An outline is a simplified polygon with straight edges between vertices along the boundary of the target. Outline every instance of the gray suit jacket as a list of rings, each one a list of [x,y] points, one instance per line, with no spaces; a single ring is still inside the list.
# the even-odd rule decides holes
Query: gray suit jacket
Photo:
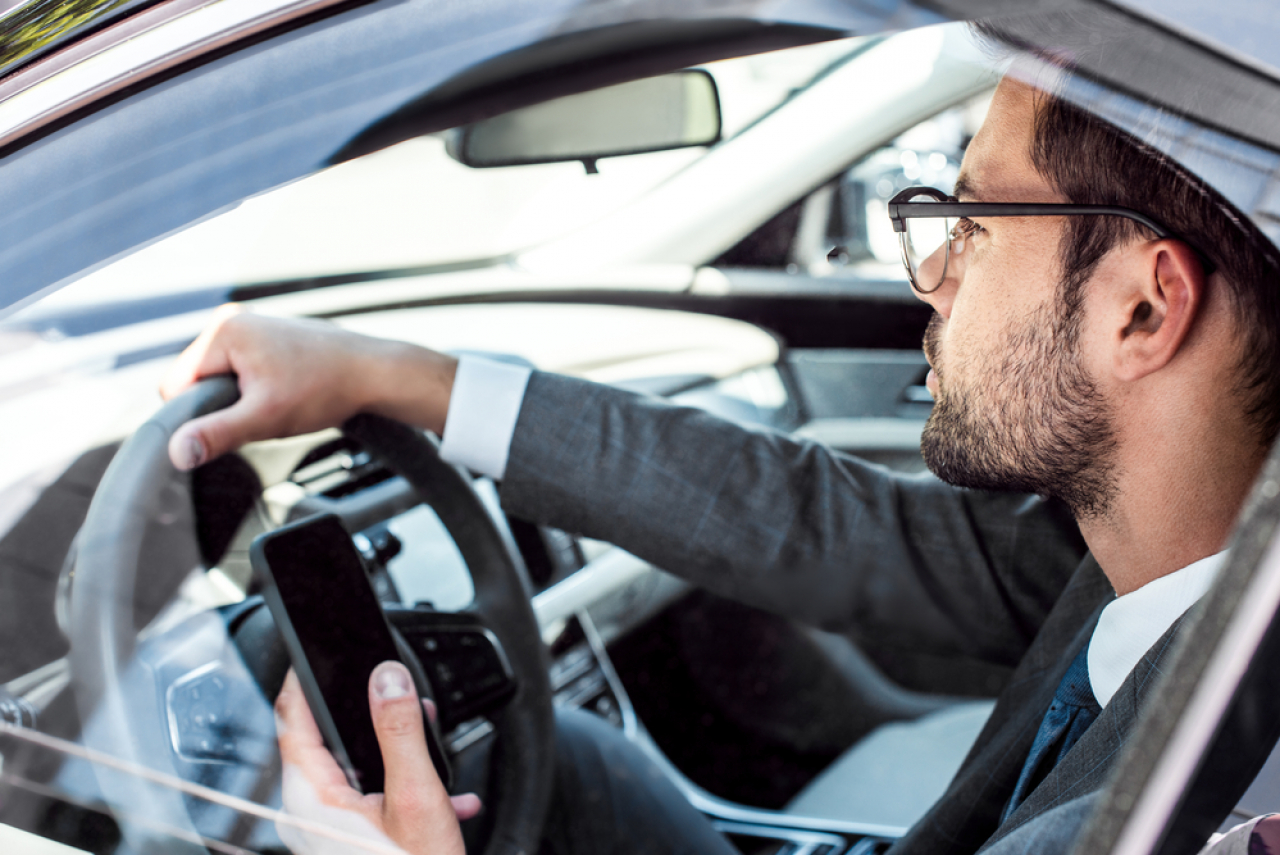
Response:
[[[1016,668],[980,737],[945,795],[893,850],[904,853],[976,852],[1038,816],[1099,787],[1134,719],[1169,636],[1140,664],[1087,734],[1002,828],[997,822],[1060,678],[1090,634],[1102,606],[1114,596],[1108,581],[1086,552],[1074,521],[1062,506],[1033,497],[958,490],[929,477],[905,477],[811,443],[735,425],[694,410],[559,376],[534,373],[519,416],[502,491],[505,506],[519,516],[611,542],[717,593],[877,645],[916,652],[963,655]]]

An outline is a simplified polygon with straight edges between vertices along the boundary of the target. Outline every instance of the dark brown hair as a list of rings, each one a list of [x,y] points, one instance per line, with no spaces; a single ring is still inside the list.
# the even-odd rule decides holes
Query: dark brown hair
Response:
[[[1275,249],[1248,219],[1237,211],[1212,188],[1170,158],[1097,117],[1059,97],[1045,94],[1037,106],[1031,154],[1034,167],[1064,196],[1073,203],[1125,206],[1151,215],[1213,262],[1230,298],[1240,328],[1239,394],[1247,417],[1257,430],[1260,441],[1269,445],[1280,429],[1280,268]],[[1067,311],[1078,311],[1082,289],[1105,254],[1113,247],[1140,237],[1154,237],[1142,226],[1125,218],[1101,216],[1071,217],[1060,248],[1063,267],[1062,297]]]

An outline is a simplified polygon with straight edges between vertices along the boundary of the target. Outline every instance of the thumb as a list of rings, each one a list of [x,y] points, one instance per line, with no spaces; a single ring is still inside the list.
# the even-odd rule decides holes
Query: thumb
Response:
[[[432,764],[426,741],[422,707],[407,668],[399,662],[382,662],[373,672],[370,679],[370,703],[373,722],[381,750],[385,772],[385,790],[383,800],[384,821],[393,838],[401,841],[406,834],[441,844],[441,851],[451,851],[449,844],[461,845],[461,836],[454,808]]]
[[[183,471],[193,469],[243,445],[250,441],[261,438],[253,433],[252,402],[242,398],[230,407],[189,421],[175,430],[168,444],[170,460],[176,468]]]

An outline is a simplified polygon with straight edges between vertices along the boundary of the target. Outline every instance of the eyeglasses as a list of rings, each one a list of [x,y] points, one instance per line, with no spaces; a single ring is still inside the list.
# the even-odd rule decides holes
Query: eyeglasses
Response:
[[[888,203],[888,214],[900,239],[902,259],[912,286],[918,293],[929,294],[939,289],[945,280],[952,253],[961,254],[965,243],[976,227],[969,217],[1008,217],[1086,215],[1108,215],[1124,217],[1137,222],[1154,232],[1158,239],[1175,238],[1175,234],[1145,214],[1124,207],[1046,203],[967,203],[931,187],[910,187],[895,195]],[[921,264],[941,247],[945,247],[942,270],[931,287],[923,287],[919,274]],[[1196,248],[1207,275],[1215,269],[1214,263]]]

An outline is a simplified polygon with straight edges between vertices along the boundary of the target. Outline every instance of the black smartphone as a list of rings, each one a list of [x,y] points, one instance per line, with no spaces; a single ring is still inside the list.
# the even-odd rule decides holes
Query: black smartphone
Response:
[[[384,790],[384,768],[368,704],[368,680],[373,669],[384,660],[404,661],[352,539],[335,515],[323,514],[284,526],[255,538],[250,551],[251,564],[263,582],[263,596],[284,639],[304,693],[324,739],[353,786],[365,794]],[[434,731],[424,714],[424,727],[433,763],[447,790],[452,787],[451,770]]]

